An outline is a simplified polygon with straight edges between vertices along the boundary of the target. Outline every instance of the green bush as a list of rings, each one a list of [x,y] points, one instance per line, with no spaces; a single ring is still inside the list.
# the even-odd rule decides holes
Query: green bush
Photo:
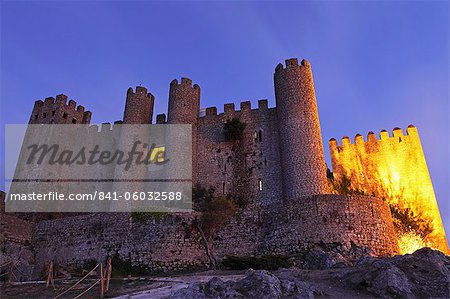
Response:
[[[242,257],[236,256],[227,256],[223,259],[222,264],[223,267],[233,270],[243,270],[251,268],[258,270],[275,270],[281,268],[287,268],[293,266],[293,264],[286,256],[274,255],[267,255],[269,256],[257,257],[252,257],[246,256]]]
[[[152,211],[136,211],[131,213],[132,218],[133,222],[139,222],[141,223],[146,222],[151,219],[156,219],[154,220],[159,221],[165,217],[168,213],[169,212],[164,212],[158,211],[160,212]]]

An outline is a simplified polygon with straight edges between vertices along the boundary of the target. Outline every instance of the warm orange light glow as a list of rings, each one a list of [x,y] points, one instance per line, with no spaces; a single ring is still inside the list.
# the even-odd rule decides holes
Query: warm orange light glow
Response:
[[[400,235],[398,239],[400,252],[402,254],[410,254],[424,247],[429,247],[435,249],[429,242],[423,240],[421,236],[412,232],[408,232]]]
[[[405,136],[401,129],[394,129],[392,138],[387,131],[381,131],[379,140],[373,133],[369,134],[366,142],[360,134],[355,138],[355,142],[351,143],[348,137],[343,139],[340,147],[334,139],[329,142],[333,170],[336,180],[345,176],[350,179],[352,188],[363,191],[369,194],[384,198],[391,204],[401,209],[409,208],[414,214],[430,224],[432,231],[425,238],[422,243],[408,235],[403,236],[400,245],[406,248],[417,246],[424,246],[425,243],[446,253],[449,252],[444,229],[422,148],[419,136],[416,127],[409,126]]]

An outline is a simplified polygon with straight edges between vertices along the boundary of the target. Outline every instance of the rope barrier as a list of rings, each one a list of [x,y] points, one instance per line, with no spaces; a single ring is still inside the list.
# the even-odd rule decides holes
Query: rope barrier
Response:
[[[72,299],[77,299],[84,295],[86,293],[90,290],[101,281],[100,280],[99,278],[96,282],[87,289],[77,296]]]
[[[21,275],[26,275],[24,272],[19,269],[20,268],[15,267],[15,271],[19,272]]]
[[[111,257],[108,257],[105,268],[103,267],[103,263],[98,264],[83,277],[74,284],[53,298],[54,299],[59,298],[71,290],[85,279],[99,267],[100,267],[100,278],[92,285],[87,289],[73,299],[79,298],[90,290],[96,285],[100,282],[100,297],[103,298],[105,293],[108,292],[112,273],[112,261]],[[53,271],[53,264],[51,261],[48,268],[47,288],[51,282],[54,286]]]
[[[11,259],[8,263],[5,264],[10,264],[8,272],[5,273],[8,273],[8,282],[10,285],[13,281],[13,277],[16,281],[17,280],[17,276],[15,275],[13,270],[15,269],[17,270],[19,269],[15,266],[19,263],[22,252],[22,248],[21,248],[18,255],[17,260],[13,262]]]
[[[55,299],[56,299],[60,297],[69,291],[77,285],[87,277],[95,270],[99,267],[100,264],[97,264],[95,267],[82,278],[80,280],[70,287],[63,292],[58,295],[52,298]]]

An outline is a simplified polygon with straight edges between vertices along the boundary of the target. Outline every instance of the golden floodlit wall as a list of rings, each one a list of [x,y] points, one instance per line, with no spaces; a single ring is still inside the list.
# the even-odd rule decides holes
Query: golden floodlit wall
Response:
[[[431,246],[444,252],[449,252],[445,233],[440,214],[417,129],[411,125],[407,128],[406,136],[400,128],[394,128],[392,138],[386,130],[381,131],[379,140],[373,132],[369,132],[366,142],[361,135],[357,134],[352,144],[349,137],[344,137],[340,146],[334,138],[329,141],[329,146],[334,177],[338,180],[345,176],[350,179],[352,188],[380,197],[386,198],[390,204],[397,205],[400,209],[410,208],[413,213],[430,222],[433,230],[424,241]]]

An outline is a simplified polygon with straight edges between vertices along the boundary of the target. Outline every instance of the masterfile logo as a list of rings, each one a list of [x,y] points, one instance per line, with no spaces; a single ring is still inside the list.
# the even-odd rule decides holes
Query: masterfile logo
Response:
[[[117,124],[110,128],[85,125],[8,125],[6,129],[7,151],[6,184],[10,186],[6,206],[7,212],[119,212],[148,210],[157,211],[191,211],[192,194],[192,134],[190,125],[127,125]]]

